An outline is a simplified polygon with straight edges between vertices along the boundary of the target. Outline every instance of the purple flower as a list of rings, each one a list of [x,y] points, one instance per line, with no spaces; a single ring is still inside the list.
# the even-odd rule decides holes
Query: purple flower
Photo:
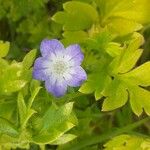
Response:
[[[33,69],[33,77],[38,80],[45,81],[45,86],[47,90],[55,96],[58,97],[62,96],[66,93],[67,89],[68,86],[75,87],[80,86],[87,78],[86,72],[84,70],[80,65],[83,60],[84,57],[81,51],[80,46],[76,44],[72,45],[69,46],[65,49],[62,43],[55,39],[51,39],[53,40],[44,40],[41,42],[40,49],[42,57],[37,58],[35,61]]]

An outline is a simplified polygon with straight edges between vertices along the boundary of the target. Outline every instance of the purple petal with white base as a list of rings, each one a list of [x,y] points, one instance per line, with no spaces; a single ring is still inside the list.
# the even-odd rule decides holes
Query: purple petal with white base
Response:
[[[84,69],[80,66],[82,62],[84,57],[82,52],[80,46],[76,44],[68,46],[65,50],[64,46],[58,40],[54,39],[52,40],[43,40],[41,43],[40,49],[41,51],[42,57],[37,58],[34,64],[33,71],[33,78],[38,80],[45,81],[45,86],[48,92],[52,93],[54,96],[58,97],[62,96],[66,93],[67,89],[67,86],[71,86],[73,87],[80,86],[87,78],[86,71],[85,73]]]
[[[60,82],[56,80],[55,83],[51,83],[53,82],[50,80],[46,80],[45,82],[45,86],[48,92],[52,93],[55,95],[53,96],[60,97],[62,96],[66,93],[67,89],[67,85],[65,81],[62,83],[60,83]]]
[[[45,40],[42,41],[40,46],[40,50],[43,57],[46,57],[51,55],[51,53],[52,53],[56,54],[58,50],[59,51],[64,50],[64,48],[63,44],[56,39],[50,40],[45,39]]]
[[[78,66],[76,68],[75,66],[72,70],[71,72],[70,70],[70,74],[69,78],[66,79],[67,84],[70,86],[75,87],[80,86],[83,82],[83,81],[87,80],[87,76],[86,73],[82,67]]]
[[[70,57],[70,62],[71,60],[74,64],[74,66],[77,65],[81,65],[82,62],[84,58],[83,52],[82,54],[81,49],[79,45],[75,44],[71,45],[67,47],[65,52],[67,56],[68,54]]]
[[[50,74],[49,75],[50,70],[48,69],[34,69],[33,72],[33,77],[34,79],[44,81],[48,78],[49,78]]]
[[[46,69],[50,66],[49,65],[50,60],[42,57],[40,57],[36,59],[34,65],[34,69]]]

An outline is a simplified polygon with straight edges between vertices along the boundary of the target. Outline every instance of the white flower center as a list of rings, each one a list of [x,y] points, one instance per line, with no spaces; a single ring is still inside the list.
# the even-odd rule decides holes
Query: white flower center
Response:
[[[65,73],[68,68],[67,63],[61,60],[57,61],[53,64],[54,72],[55,73],[59,75],[63,74],[64,73]]]
[[[72,76],[70,74],[72,70],[73,65],[74,65],[72,61],[69,61],[72,59],[67,55],[62,54],[64,53],[57,53],[57,55],[51,55],[50,62],[52,63],[48,63],[49,65],[49,70],[51,75],[52,75],[53,80],[54,84],[57,79],[57,83],[58,81],[59,83],[64,81],[64,79],[68,79]]]

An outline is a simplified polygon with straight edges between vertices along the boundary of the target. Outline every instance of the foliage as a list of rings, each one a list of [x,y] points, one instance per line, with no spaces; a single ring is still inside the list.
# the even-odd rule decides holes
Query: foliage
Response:
[[[144,150],[150,149],[150,142],[149,137],[150,129],[149,125],[150,105],[150,93],[149,89],[150,83],[150,50],[150,25],[150,19],[149,15],[150,5],[149,0],[77,0],[41,0],[19,0],[6,1],[0,0],[0,99],[0,147],[2,150],[15,149],[29,149],[36,150],[40,149],[65,150],[92,150],[103,149],[108,150],[115,149],[120,150],[127,149],[131,150],[135,149]],[[46,91],[42,82],[33,79],[32,74],[32,67],[35,60],[39,53],[39,48],[40,42],[45,38],[56,38],[62,41],[65,46],[76,43],[80,45],[85,56],[82,66],[87,71],[88,79],[78,88],[69,88],[66,95],[60,98],[56,98]]]
[[[145,150],[150,148],[150,139],[137,136],[127,135],[122,135],[118,136],[112,139],[112,140],[108,142],[104,145],[105,149],[105,150],[109,150],[113,149],[122,150],[126,149],[130,150],[137,149],[141,150]]]

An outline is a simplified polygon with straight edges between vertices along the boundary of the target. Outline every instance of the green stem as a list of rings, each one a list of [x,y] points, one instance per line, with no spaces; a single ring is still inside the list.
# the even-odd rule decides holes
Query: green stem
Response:
[[[112,131],[108,133],[101,135],[94,136],[90,136],[85,139],[81,141],[79,142],[81,143],[75,144],[77,143],[70,145],[72,146],[67,149],[68,150],[80,150],[88,146],[100,143],[100,142],[104,142],[104,141],[109,139],[113,137],[124,133],[132,130],[136,128],[142,124],[148,121],[149,119],[150,121],[150,117],[146,117],[148,118],[145,118],[132,124],[126,126],[122,128],[117,129],[114,131]]]

